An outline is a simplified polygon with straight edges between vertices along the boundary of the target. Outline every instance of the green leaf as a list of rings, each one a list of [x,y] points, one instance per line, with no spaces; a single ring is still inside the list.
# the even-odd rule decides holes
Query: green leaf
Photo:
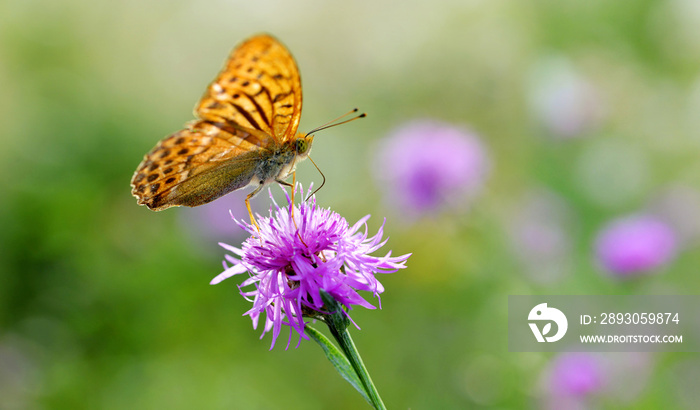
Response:
[[[344,379],[350,383],[365,399],[368,403],[372,404],[360,380],[352,366],[344,354],[324,335],[309,325],[305,325],[305,333],[308,335],[320,345],[329,360]]]

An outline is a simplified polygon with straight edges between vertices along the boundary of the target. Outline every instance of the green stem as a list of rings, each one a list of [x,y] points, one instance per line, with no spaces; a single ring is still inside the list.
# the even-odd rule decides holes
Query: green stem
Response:
[[[344,358],[339,358],[331,353],[335,348],[327,345],[321,338],[314,334],[310,334],[322,347],[331,361],[342,376],[356,388],[375,409],[387,410],[379,395],[347,329],[350,323],[349,319],[341,304],[325,291],[321,290],[321,296],[324,302],[324,308],[328,311],[316,317],[322,320],[328,327],[331,333],[337,342]]]
[[[330,324],[336,322],[328,321],[327,324],[331,333],[334,337],[353,368],[360,379],[365,391],[369,397],[372,405],[376,409],[387,410],[360,356],[347,328],[341,330]]]

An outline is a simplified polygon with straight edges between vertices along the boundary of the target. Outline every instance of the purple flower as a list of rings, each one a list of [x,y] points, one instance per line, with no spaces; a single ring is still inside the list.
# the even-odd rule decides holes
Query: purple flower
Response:
[[[543,395],[543,408],[554,409],[582,409],[597,408],[600,402],[615,403],[620,407],[626,407],[622,404],[629,404],[638,397],[647,387],[653,371],[651,356],[646,353],[580,353],[570,352],[560,354],[552,360],[540,379],[540,385]]]
[[[427,120],[417,120],[409,123],[395,130],[380,146],[377,161],[377,174],[382,188],[387,190],[390,199],[411,214],[425,214],[441,209],[446,205],[463,206],[465,197],[475,194],[481,186],[488,172],[489,162],[485,149],[475,135],[453,126],[435,121]]]
[[[650,215],[634,215],[615,220],[610,223],[599,233],[595,244],[597,259],[604,268],[621,276],[626,276],[648,271],[655,269],[667,263],[675,256],[677,249],[676,235],[670,227],[660,220]]]
[[[382,226],[376,235],[368,238],[366,222],[370,215],[363,218],[352,226],[339,214],[317,206],[314,198],[294,207],[292,220],[290,213],[293,204],[287,195],[288,206],[281,208],[274,202],[274,214],[269,217],[256,217],[261,230],[243,220],[233,220],[251,235],[243,244],[240,249],[226,244],[219,244],[234,255],[225,255],[224,271],[212,280],[210,284],[216,284],[232,276],[248,272],[249,276],[239,287],[241,295],[253,302],[253,307],[245,314],[250,316],[256,329],[261,313],[266,313],[263,334],[271,330],[273,335],[272,348],[284,324],[290,327],[289,345],[294,330],[306,340],[304,316],[311,317],[325,312],[320,290],[324,290],[350,310],[354,304],[374,309],[357,291],[368,291],[378,298],[385,289],[375,277],[376,273],[391,273],[403,268],[410,254],[391,258],[391,251],[382,257],[369,255],[384,246]],[[250,286],[254,288],[243,291]]]
[[[601,391],[604,386],[604,370],[596,356],[585,353],[566,353],[559,356],[552,362],[548,379],[548,387],[550,395],[554,397],[583,397]]]

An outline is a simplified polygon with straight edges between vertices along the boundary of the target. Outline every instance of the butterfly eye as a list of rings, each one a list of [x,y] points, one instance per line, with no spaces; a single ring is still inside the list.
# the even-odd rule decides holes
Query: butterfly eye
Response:
[[[308,145],[307,141],[303,138],[298,138],[296,141],[296,150],[297,154],[304,154],[308,149]]]

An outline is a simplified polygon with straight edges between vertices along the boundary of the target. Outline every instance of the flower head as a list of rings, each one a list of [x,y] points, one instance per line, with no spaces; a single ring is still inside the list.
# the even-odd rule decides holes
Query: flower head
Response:
[[[324,304],[319,291],[324,290],[350,310],[354,304],[374,309],[357,291],[369,291],[377,298],[385,289],[375,277],[376,273],[392,273],[404,267],[409,254],[392,258],[390,251],[383,257],[369,255],[384,245],[383,225],[375,236],[368,237],[366,222],[370,215],[363,218],[352,226],[339,214],[317,206],[314,198],[295,206],[287,195],[288,206],[280,207],[275,202],[270,217],[256,217],[260,230],[245,221],[235,220],[237,224],[251,235],[243,244],[240,249],[226,244],[220,244],[234,255],[225,255],[224,271],[212,280],[211,284],[216,284],[232,276],[248,272],[249,276],[239,287],[242,295],[253,302],[253,307],[245,314],[250,316],[256,329],[261,313],[266,313],[263,334],[271,330],[273,334],[272,347],[284,325],[291,327],[287,347],[291,341],[292,331],[296,331],[301,338],[309,339],[304,333],[304,316],[310,317],[324,313]],[[253,289],[243,290],[251,285]]]
[[[462,207],[464,197],[475,194],[481,186],[489,170],[489,162],[486,152],[479,139],[473,134],[451,125],[429,120],[419,120],[407,124],[397,129],[383,143],[379,150],[377,161],[377,174],[383,187],[385,187],[392,200],[410,214],[424,214],[439,210],[450,204]]]
[[[596,356],[585,353],[567,353],[557,357],[553,364],[550,382],[550,387],[553,393],[559,395],[565,395],[582,396],[590,394],[600,390],[603,385],[603,373],[601,365],[598,362]]]
[[[596,240],[596,254],[601,265],[607,270],[621,276],[627,276],[653,270],[671,261],[677,252],[677,242],[675,232],[665,223],[650,215],[634,215],[615,220],[602,229]]]

